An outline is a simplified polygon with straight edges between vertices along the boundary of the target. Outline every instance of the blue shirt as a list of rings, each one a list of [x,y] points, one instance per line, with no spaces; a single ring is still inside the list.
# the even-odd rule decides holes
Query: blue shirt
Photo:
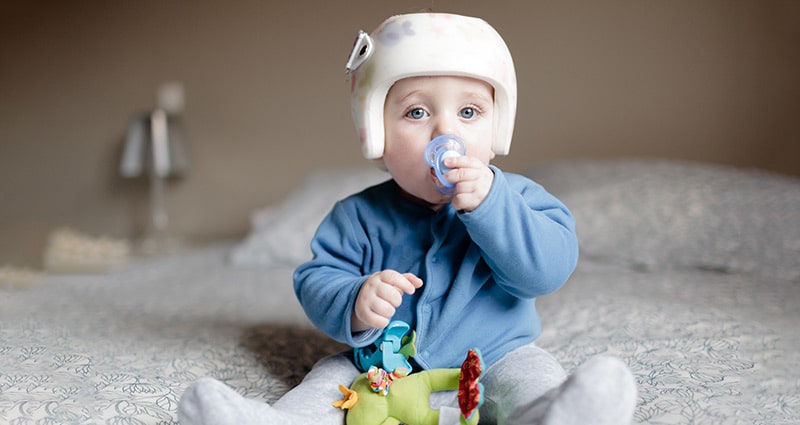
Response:
[[[370,187],[337,203],[320,225],[311,243],[313,259],[299,266],[294,275],[295,292],[308,317],[321,330],[335,340],[357,347],[369,345],[380,336],[381,330],[375,329],[355,334],[351,332],[351,318],[359,288],[372,273],[387,269],[418,275],[425,284],[412,295],[405,294],[392,320],[403,320],[416,330],[418,351],[415,361],[425,369],[459,367],[470,348],[479,347],[487,364],[491,365],[509,351],[533,341],[541,334],[541,324],[535,305],[536,297],[550,293],[563,285],[577,264],[578,248],[573,216],[563,204],[539,185],[523,176],[503,172],[492,165],[495,176],[489,193],[479,207],[470,212],[456,212],[450,204],[436,211],[409,200],[393,180]]]

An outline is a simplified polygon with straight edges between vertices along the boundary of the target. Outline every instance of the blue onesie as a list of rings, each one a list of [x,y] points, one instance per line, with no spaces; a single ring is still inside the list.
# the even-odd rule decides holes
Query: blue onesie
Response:
[[[495,176],[490,192],[478,208],[470,212],[457,212],[449,205],[436,212],[407,198],[393,180],[376,185],[337,203],[319,227],[311,245],[314,257],[296,270],[294,277],[296,295],[311,321],[331,338],[355,347],[370,345],[380,336],[381,330],[376,329],[352,334],[350,321],[359,289],[370,274],[387,269],[418,275],[425,284],[414,295],[406,295],[392,320],[406,321],[416,330],[418,351],[415,361],[423,368],[459,367],[468,349],[478,346],[489,366],[505,354],[536,339],[542,330],[534,299],[558,289],[577,266],[578,248],[573,216],[563,204],[539,185],[523,176],[503,172],[492,165]]]
[[[531,180],[492,167],[495,176],[490,192],[478,208],[468,213],[454,211],[450,205],[436,212],[407,198],[392,179],[338,202],[320,226],[312,242],[313,259],[297,268],[294,278],[296,295],[313,323],[332,338],[356,347],[373,343],[382,331],[375,329],[352,334],[350,320],[359,289],[370,274],[386,269],[414,273],[424,281],[422,288],[404,298],[393,319],[405,321],[417,330],[417,354],[413,359],[423,368],[459,367],[469,349],[479,347],[488,366],[481,378],[484,402],[480,409],[480,423],[531,424],[629,424],[636,404],[636,383],[624,363],[615,358],[598,356],[580,367],[569,377],[556,359],[534,343],[542,328],[535,307],[535,298],[560,288],[576,266],[578,251],[573,217],[562,203]],[[351,354],[341,353],[320,359],[300,384],[271,405],[247,399],[223,383],[211,378],[201,379],[187,389],[178,408],[182,425],[299,425],[304,424],[343,425],[346,414],[330,404],[341,398],[336,384],[350,384],[360,373]],[[454,390],[432,393],[429,406],[439,411],[439,425],[459,424],[461,416]]]

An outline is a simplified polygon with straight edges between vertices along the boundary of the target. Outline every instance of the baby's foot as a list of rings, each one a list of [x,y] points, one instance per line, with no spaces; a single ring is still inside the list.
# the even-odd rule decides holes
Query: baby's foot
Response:
[[[271,424],[290,425],[342,425],[344,421],[344,412],[330,405],[340,397],[337,385],[351,383],[359,374],[358,369],[354,367],[350,355],[340,354],[321,359],[308,374],[299,385],[289,391],[271,405],[258,401],[245,398],[223,383],[211,378],[203,378],[197,381],[186,390],[178,406],[178,417],[182,425],[267,425]]]
[[[201,378],[189,387],[182,396],[178,407],[178,417],[181,425],[207,425],[244,424],[255,423],[256,418],[267,416],[269,405],[244,398],[223,383],[211,378]]]
[[[624,425],[630,423],[636,403],[637,390],[634,378],[626,365],[621,360],[611,357],[599,356],[590,360],[580,367],[560,386],[550,391],[535,402],[533,406],[523,406],[509,416],[508,423],[519,424],[564,425]]]

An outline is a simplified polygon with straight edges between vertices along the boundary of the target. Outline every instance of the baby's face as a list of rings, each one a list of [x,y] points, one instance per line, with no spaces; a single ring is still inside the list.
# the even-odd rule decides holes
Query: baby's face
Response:
[[[424,158],[425,146],[434,138],[443,134],[454,134],[462,139],[466,147],[466,155],[477,158],[487,165],[494,155],[491,148],[494,125],[494,109],[493,88],[485,82],[467,77],[437,76],[433,77],[413,77],[400,80],[393,85],[386,97],[384,119],[386,140],[383,161],[388,171],[403,190],[437,208],[449,202],[450,196],[441,194],[437,189],[436,176]]]

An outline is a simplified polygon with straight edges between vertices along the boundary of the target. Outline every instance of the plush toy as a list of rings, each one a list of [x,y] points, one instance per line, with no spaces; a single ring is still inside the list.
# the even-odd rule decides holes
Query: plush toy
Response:
[[[462,414],[461,423],[467,425],[476,425],[479,420],[478,410],[483,402],[483,387],[479,380],[484,368],[480,353],[476,348],[469,351],[461,368],[439,369],[426,370],[409,375],[410,369],[405,367],[406,362],[390,371],[373,364],[369,366],[369,370],[358,376],[349,388],[340,384],[339,388],[345,399],[332,403],[336,407],[347,410],[346,425],[438,425],[439,411],[430,408],[430,396],[432,392],[451,390],[458,390],[458,402]],[[412,337],[410,341],[401,338],[408,344],[395,344],[395,348],[404,348],[406,353],[414,352]],[[379,342],[376,347],[387,347],[383,342]],[[392,365],[398,364],[397,359],[393,359]],[[390,339],[397,337],[390,332]]]

